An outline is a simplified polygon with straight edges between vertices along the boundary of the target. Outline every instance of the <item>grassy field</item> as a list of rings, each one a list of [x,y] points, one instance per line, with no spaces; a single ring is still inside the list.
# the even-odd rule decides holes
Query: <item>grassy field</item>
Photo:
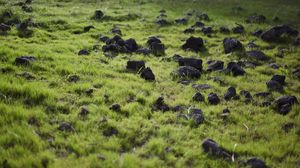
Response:
[[[162,167],[242,167],[242,162],[253,156],[264,160],[269,167],[284,168],[300,167],[300,106],[295,104],[287,115],[280,115],[273,108],[256,105],[266,100],[271,101],[282,95],[293,95],[300,99],[300,82],[291,72],[300,65],[300,48],[287,43],[275,44],[265,42],[249,33],[259,28],[265,29],[278,24],[289,24],[300,31],[300,3],[295,0],[178,0],[34,0],[31,5],[33,12],[24,12],[16,3],[20,1],[0,0],[0,15],[10,10],[14,17],[21,20],[32,18],[33,23],[25,37],[15,26],[6,34],[0,35],[0,165],[6,167]],[[175,54],[202,59],[205,70],[209,60],[223,60],[226,66],[229,61],[247,59],[237,53],[224,54],[222,41],[226,37],[234,37],[239,39],[245,47],[250,41],[254,41],[271,60],[255,68],[245,68],[246,75],[237,77],[220,72],[202,73],[201,78],[192,80],[189,85],[179,84],[179,79],[172,77],[171,73],[178,68],[178,63],[167,59]],[[99,33],[113,38],[111,30],[115,26],[121,29],[123,39],[134,38],[140,46],[145,46],[149,36],[158,36],[166,46],[166,55],[161,57],[150,55],[146,56],[138,54],[120,54],[113,58],[107,58],[100,49],[105,44],[99,41]],[[170,22],[194,10],[206,12],[211,19],[203,22],[217,30],[221,26],[234,27],[236,23],[243,24],[246,30],[245,34],[222,34],[217,32],[208,37],[200,32],[185,35],[182,31],[196,22],[196,18],[192,16],[187,25],[174,24],[161,27],[154,23],[161,9],[165,9]],[[252,94],[267,91],[266,83],[275,74],[286,75],[286,84],[283,93],[274,92],[266,99],[254,97],[253,102],[247,104],[240,100],[225,101],[223,96],[229,86],[234,86],[238,93],[242,90],[248,90]],[[154,111],[150,108],[157,98],[162,95],[169,106],[181,105],[200,108],[204,113],[205,121],[197,127],[189,120],[179,117],[180,112],[166,111]],[[205,138],[211,138],[224,148],[238,154],[234,162],[211,156],[205,153],[200,145]],[[126,64],[127,60],[144,60],[154,73],[156,78],[154,82],[145,81],[138,74],[126,72]],[[191,35],[204,38],[206,52],[195,53],[182,50],[181,46]],[[206,100],[200,103],[191,99],[196,92],[192,84],[209,84],[212,88],[201,91]],[[263,24],[245,24],[246,17],[255,12],[266,16],[267,22]],[[25,55],[34,56],[38,59],[27,66],[17,66],[14,58]],[[217,105],[210,105],[207,100],[207,95],[212,92],[216,92],[221,99],[221,103]],[[91,19],[97,9],[102,10],[109,19],[101,21]],[[61,131],[59,128],[62,122],[72,123],[72,131]],[[113,103],[121,104],[121,110],[116,112],[109,109]],[[230,108],[231,114],[225,119],[220,116],[225,108]],[[77,53],[82,49],[90,50],[90,55],[79,57]],[[84,27],[92,24],[96,29],[78,34]],[[82,108],[88,109],[89,113],[86,117],[78,115]],[[275,62],[280,65],[279,69],[271,69],[268,64]],[[80,79],[75,83],[68,80],[73,75],[77,75]],[[106,131],[116,130],[116,135],[107,136]],[[213,81],[213,77],[219,77],[224,84]],[[280,50],[284,50],[284,57],[277,57]],[[271,20],[277,16],[281,19],[276,23]],[[242,7],[244,10],[233,10],[234,7]],[[86,92],[90,89],[94,90],[91,95]],[[288,130],[282,129],[292,125]]]

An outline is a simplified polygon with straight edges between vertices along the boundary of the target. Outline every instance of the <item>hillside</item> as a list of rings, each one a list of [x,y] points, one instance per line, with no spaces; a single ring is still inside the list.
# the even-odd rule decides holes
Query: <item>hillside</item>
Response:
[[[300,167],[300,34],[300,3],[295,0],[162,0],[0,0],[0,165],[5,168],[24,167],[166,167],[246,167],[261,168],[268,167],[285,168]]]

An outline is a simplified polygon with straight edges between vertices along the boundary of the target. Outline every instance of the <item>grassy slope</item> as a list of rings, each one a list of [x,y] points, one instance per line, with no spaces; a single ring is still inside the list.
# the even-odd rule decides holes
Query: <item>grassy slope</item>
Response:
[[[232,163],[205,155],[201,149],[201,141],[209,136],[227,149],[232,150],[237,145],[235,151],[241,155],[241,159],[256,156],[263,159],[271,167],[295,167],[300,155],[299,133],[297,134],[300,124],[299,106],[294,106],[292,111],[286,116],[277,115],[272,109],[260,107],[238,101],[223,102],[219,105],[213,106],[206,103],[194,103],[191,98],[195,91],[192,87],[179,84],[171,78],[170,73],[179,66],[174,62],[167,62],[153,56],[129,55],[120,55],[114,59],[105,58],[102,52],[94,52],[89,56],[80,57],[76,55],[80,49],[87,48],[91,49],[94,44],[101,44],[94,37],[100,33],[112,36],[109,32],[113,24],[118,24],[124,35],[124,39],[134,37],[140,45],[144,45],[149,35],[160,35],[163,42],[167,47],[167,57],[176,54],[195,57],[203,59],[205,69],[207,60],[218,59],[228,62],[239,58],[235,55],[224,55],[221,41],[225,36],[218,33],[210,39],[199,32],[193,35],[205,38],[208,54],[188,53],[180,50],[183,40],[190,36],[180,33],[188,26],[173,26],[160,28],[152,23],[161,8],[167,9],[168,19],[174,19],[182,16],[186,11],[194,9],[206,11],[213,20],[206,24],[218,27],[222,25],[234,26],[235,21],[243,23],[244,17],[253,12],[265,14],[269,19],[276,15],[299,28],[300,24],[297,17],[299,6],[295,0],[288,3],[283,1],[226,1],[217,0],[181,1],[165,1],[161,2],[141,0],[131,1],[103,1],[90,0],[86,2],[61,0],[40,0],[33,3],[34,13],[26,14],[20,11],[19,7],[12,7],[11,4],[1,5],[1,10],[11,8],[25,18],[32,15],[35,21],[45,26],[34,30],[34,36],[30,38],[19,38],[15,29],[10,32],[8,36],[0,36],[0,67],[11,71],[0,74],[0,164],[7,160],[10,167],[41,167],[45,165],[53,167],[236,167],[238,163]],[[277,49],[264,51],[276,62],[285,67],[278,70],[270,69],[267,64],[253,69],[246,69],[247,75],[240,77],[234,77],[219,73],[203,74],[201,78],[193,83],[201,84],[208,83],[214,88],[202,92],[206,95],[211,92],[217,92],[219,96],[223,95],[229,86],[235,86],[238,91],[245,89],[252,93],[266,91],[265,83],[274,74],[283,74],[287,76],[286,94],[292,94],[300,98],[300,82],[293,78],[290,72],[294,67],[299,66],[299,49],[294,48],[283,58],[274,57]],[[201,108],[205,112],[206,122],[197,128],[192,128],[187,121],[177,119],[177,112],[151,112],[151,104],[162,93],[169,105],[189,105]],[[143,59],[153,70],[157,79],[154,83],[144,81],[137,75],[124,72],[127,59]],[[95,9],[101,9],[110,16],[123,16],[130,12],[139,14],[140,18],[135,20],[119,22],[115,21],[97,22],[89,20]],[[23,55],[35,55],[39,60],[29,67],[18,67],[13,64],[15,57]],[[73,123],[76,133],[64,133],[57,129],[61,120]],[[109,125],[118,128],[119,134],[112,137],[106,137],[101,134]],[[123,113],[128,112],[128,116],[110,111],[109,107],[114,102],[121,103]],[[97,28],[77,36],[71,33],[75,30],[80,30],[90,23]],[[36,76],[35,80],[29,81],[16,75],[24,70]],[[232,112],[227,121],[223,121],[218,115],[227,106]],[[91,113],[85,118],[79,118],[78,113],[81,106],[87,106]],[[231,8],[237,5],[244,7],[247,11],[237,15],[231,14]],[[288,133],[284,132],[281,127],[290,121],[298,125]],[[66,77],[71,74],[80,75],[80,81],[75,84],[67,82]],[[208,78],[217,76],[226,81],[227,85],[222,87]],[[246,44],[255,38],[245,34],[241,36],[233,35]],[[245,25],[248,32],[258,27],[268,27],[274,23],[270,22],[262,25]],[[101,86],[96,89],[92,97],[85,95],[84,91],[96,85]],[[39,121],[39,126],[28,125],[28,120],[33,117]],[[256,43],[263,46],[269,45],[258,39]],[[107,60],[110,64],[102,64],[99,58]],[[109,95],[109,102],[105,102],[104,94]],[[136,101],[128,103],[130,97],[134,97]],[[98,159],[99,154],[105,156],[105,160]],[[278,97],[280,93],[273,93],[272,98]],[[168,147],[172,152],[165,152]],[[141,22],[142,17],[146,20]]]

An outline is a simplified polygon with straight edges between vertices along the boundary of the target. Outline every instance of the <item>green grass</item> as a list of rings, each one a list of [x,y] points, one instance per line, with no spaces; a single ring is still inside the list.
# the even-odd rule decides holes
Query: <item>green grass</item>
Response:
[[[154,0],[44,0],[33,1],[33,13],[24,13],[19,6],[14,6],[16,1],[0,0],[0,11],[12,10],[15,18],[23,20],[32,17],[35,25],[32,36],[25,38],[19,37],[18,29],[14,28],[6,35],[0,35],[0,165],[11,167],[238,167],[240,161],[253,156],[263,159],[269,167],[299,167],[300,149],[299,139],[300,119],[300,106],[296,104],[286,117],[276,113],[272,108],[256,106],[252,103],[246,104],[240,101],[226,101],[222,99],[220,105],[208,105],[207,94],[215,91],[221,98],[229,86],[235,86],[238,92],[244,89],[253,93],[267,91],[265,82],[275,74],[282,74],[287,76],[284,94],[293,95],[300,99],[300,82],[291,74],[292,70],[300,65],[299,48],[285,44],[277,44],[274,49],[263,51],[282,67],[278,70],[270,69],[267,63],[254,69],[246,68],[246,76],[236,77],[216,72],[202,74],[200,79],[192,81],[192,84],[210,84],[212,89],[200,91],[206,98],[205,102],[199,104],[191,100],[196,90],[190,85],[182,85],[170,75],[178,66],[176,62],[164,60],[160,57],[131,54],[120,54],[113,59],[106,58],[101,50],[91,52],[90,56],[77,56],[78,51],[82,49],[92,49],[94,45],[104,45],[97,40],[99,33],[113,37],[110,31],[116,24],[122,31],[124,39],[133,38],[141,45],[145,46],[148,36],[159,35],[167,48],[165,58],[176,54],[203,59],[204,70],[207,66],[206,61],[216,59],[225,61],[225,66],[230,61],[240,59],[237,54],[223,54],[222,39],[229,36],[238,38],[245,45],[252,40],[263,48],[270,45],[248,34],[259,27],[265,29],[276,24],[271,20],[276,15],[282,20],[278,24],[286,23],[300,29],[299,15],[300,4],[295,0],[286,1],[256,0],[249,1],[225,0],[166,0],[162,1]],[[161,9],[166,9],[169,21],[182,17],[188,11],[195,10],[207,12],[212,21],[204,22],[217,30],[221,25],[231,28],[237,23],[241,23],[245,26],[247,33],[242,35],[224,35],[217,33],[210,38],[198,32],[192,35],[204,38],[207,53],[184,52],[180,47],[190,35],[181,33],[196,20],[191,18],[188,25],[173,25],[161,28],[154,24],[155,19]],[[205,115],[205,122],[198,127],[194,127],[191,122],[178,117],[178,112],[151,112],[151,105],[160,94],[164,96],[166,103],[172,106],[180,105],[200,107]],[[213,139],[223,147],[232,151],[236,145],[235,151],[240,155],[235,163],[209,156],[202,151],[201,142],[208,137]],[[144,60],[156,76],[156,82],[146,82],[136,74],[125,72],[126,62],[130,60]],[[245,18],[254,12],[265,15],[268,19],[267,23],[258,25],[245,24]],[[16,66],[14,62],[15,58],[24,55],[34,55],[38,60],[29,66]],[[100,9],[111,18],[104,21],[90,20],[96,9]],[[58,130],[59,124],[64,121],[72,123],[75,132],[63,132]],[[79,35],[72,33],[88,25],[93,25],[97,28]],[[221,111],[227,107],[232,111],[229,118],[225,121],[220,118]],[[118,130],[118,134],[110,137],[103,136],[103,132],[111,128]],[[114,103],[120,103],[122,112],[113,112],[108,108]],[[86,117],[78,116],[81,106],[86,106],[90,112]],[[277,49],[281,47],[288,48],[283,58],[276,57]],[[68,75],[78,75],[81,79],[74,84],[67,81]],[[294,123],[295,127],[287,133],[281,127],[287,123]],[[28,80],[18,74],[29,71],[36,79]],[[212,81],[210,77],[218,77],[225,81],[225,87]],[[234,6],[242,6],[246,11],[236,14],[231,11]],[[92,96],[86,95],[85,90],[95,88]],[[270,100],[274,100],[280,93],[273,92]],[[99,59],[106,60],[108,64],[103,63]],[[103,95],[109,95],[107,100]],[[33,119],[38,122],[31,123]]]

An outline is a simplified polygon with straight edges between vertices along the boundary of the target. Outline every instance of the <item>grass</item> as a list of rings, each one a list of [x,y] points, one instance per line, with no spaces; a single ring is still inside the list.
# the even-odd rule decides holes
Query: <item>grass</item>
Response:
[[[215,91],[221,98],[229,86],[235,86],[238,92],[245,89],[253,93],[267,91],[265,83],[275,74],[287,75],[286,84],[283,94],[294,95],[299,99],[300,82],[290,73],[294,68],[299,67],[299,48],[286,44],[276,44],[273,50],[264,49],[270,45],[248,34],[260,27],[265,29],[273,25],[287,23],[299,29],[300,25],[298,13],[300,5],[297,0],[283,1],[277,0],[273,1],[199,0],[166,0],[162,1],[150,0],[41,0],[32,2],[33,13],[24,13],[19,6],[15,6],[16,1],[0,0],[0,11],[12,11],[14,17],[22,20],[32,17],[35,24],[31,29],[34,33],[28,37],[21,36],[15,27],[8,34],[0,36],[0,164],[4,167],[239,167],[241,161],[253,156],[263,159],[269,167],[299,167],[300,149],[299,139],[300,119],[300,105],[295,105],[287,116],[278,115],[272,108],[258,106],[237,101],[226,101],[222,99],[220,105],[208,105],[207,94]],[[191,100],[196,90],[190,85],[182,85],[170,75],[178,66],[176,62],[164,60],[160,57],[131,54],[120,54],[112,59],[105,57],[101,50],[92,51],[94,45],[104,45],[98,41],[98,34],[113,36],[110,32],[114,25],[121,29],[124,39],[133,38],[141,45],[145,46],[148,36],[158,35],[167,48],[165,58],[176,54],[203,59],[204,70],[207,66],[206,61],[216,59],[224,61],[226,66],[229,61],[241,59],[237,54],[223,54],[222,40],[227,36],[236,37],[245,45],[252,40],[263,48],[262,50],[282,67],[278,70],[269,68],[267,63],[252,69],[247,67],[245,76],[237,77],[216,72],[202,74],[200,79],[192,81],[192,84],[210,84],[212,89],[200,91],[206,98],[206,102],[198,103]],[[166,9],[169,21],[182,17],[188,11],[196,10],[206,12],[212,20],[204,24],[217,28],[221,26],[233,27],[237,23],[241,23],[245,26],[247,33],[240,35],[225,35],[217,33],[209,37],[197,32],[192,35],[204,39],[207,52],[203,53],[184,52],[180,47],[189,36],[181,32],[196,21],[193,17],[187,25],[175,25],[160,27],[154,24],[155,18],[161,9]],[[172,106],[180,105],[200,107],[205,115],[205,122],[198,127],[194,127],[191,122],[178,117],[178,112],[151,112],[151,106],[160,94],[164,96],[166,103]],[[208,137],[213,139],[223,147],[240,155],[235,163],[212,157],[204,153],[201,147],[201,141]],[[126,62],[130,60],[144,60],[156,76],[156,82],[146,82],[136,74],[125,72]],[[265,15],[268,19],[266,24],[255,25],[245,24],[245,18],[254,12]],[[38,58],[31,66],[18,66],[14,64],[15,58],[24,55],[32,55]],[[101,9],[109,18],[104,21],[96,21],[91,19],[96,9]],[[64,132],[58,130],[60,122],[70,122],[76,131]],[[80,34],[72,33],[88,25],[94,25],[96,29]],[[231,113],[227,120],[220,119],[220,114],[224,108],[229,108]],[[17,74],[27,71],[36,78],[30,81]],[[283,58],[274,56],[280,47],[288,49]],[[110,111],[109,107],[114,103],[121,104],[121,112]],[[88,49],[93,52],[88,56],[77,56],[80,49]],[[84,117],[78,116],[82,106],[89,108],[89,114]],[[80,79],[75,84],[67,81],[69,75],[78,75]],[[285,132],[282,128],[287,122],[296,125],[289,132]],[[226,82],[224,87],[209,78],[218,77]],[[105,136],[104,132],[111,129],[118,131],[117,135]],[[233,14],[232,7],[240,6],[246,10]],[[281,21],[277,24],[272,21],[273,16],[278,16]],[[91,88],[95,89],[91,96],[84,92]],[[270,101],[282,94],[273,92]],[[99,60],[106,60],[107,64]]]

